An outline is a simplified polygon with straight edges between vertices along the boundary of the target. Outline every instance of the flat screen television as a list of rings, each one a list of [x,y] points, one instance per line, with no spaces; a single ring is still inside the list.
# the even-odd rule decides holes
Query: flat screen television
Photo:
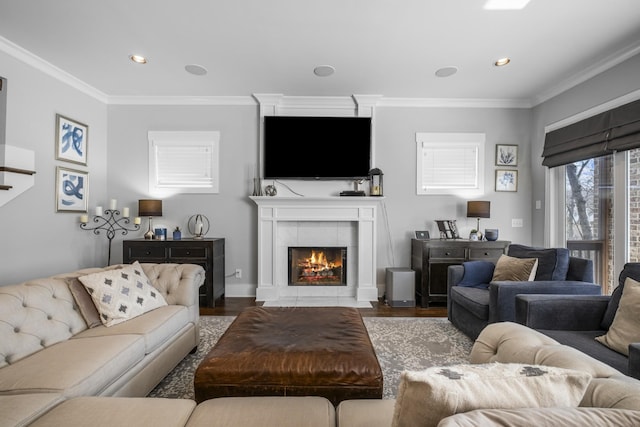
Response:
[[[264,157],[263,170],[265,179],[334,180],[367,178],[371,165],[371,117],[311,117],[289,116],[265,116],[264,121]]]

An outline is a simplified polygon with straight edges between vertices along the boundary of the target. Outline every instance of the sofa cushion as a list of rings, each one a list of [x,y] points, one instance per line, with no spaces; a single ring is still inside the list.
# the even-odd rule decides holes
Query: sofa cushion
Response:
[[[393,418],[393,427],[410,426],[436,426],[442,419],[451,415],[480,408],[495,409],[500,408],[505,409],[531,407],[553,407],[557,406],[574,407],[581,401],[592,376],[585,372],[539,365],[490,363],[478,365],[457,365],[446,367],[434,367],[423,371],[402,373]]]
[[[91,295],[104,325],[111,326],[120,323],[167,304],[163,296],[150,282],[137,260],[131,266],[125,266],[121,269],[103,271],[79,277],[81,281]]]
[[[454,415],[446,418],[439,423],[437,427],[511,427],[515,426],[524,427],[557,426],[570,427],[599,426],[629,426],[640,425],[640,412],[629,410],[619,410],[599,408],[522,408],[518,409],[495,409],[485,410],[481,409]]]
[[[488,289],[484,288],[466,287],[453,286],[450,291],[450,297],[452,301],[466,309],[479,319],[488,320],[489,316],[489,305],[490,295]]]
[[[33,421],[64,400],[63,395],[56,393],[37,393],[35,394],[26,394],[8,395],[0,396],[0,427],[10,427],[27,426]]]
[[[145,354],[151,353],[168,341],[178,335],[180,330],[189,324],[188,311],[185,306],[169,305],[148,312],[122,323],[109,327],[102,325],[96,328],[86,330],[74,336],[72,339],[79,339],[83,338],[127,334],[133,334],[142,335],[145,342]]]
[[[606,377],[600,378],[593,377],[579,406],[584,407],[611,408],[616,409],[628,409],[640,411],[640,381],[625,375],[615,375]]]
[[[242,426],[278,427],[335,427],[335,410],[330,401],[325,398],[317,396],[260,396],[258,397],[227,397],[211,399],[200,403],[194,411],[186,427],[219,427]]]
[[[538,258],[539,262],[535,280],[551,280],[558,281],[566,280],[569,264],[569,250],[566,248],[538,248],[515,244],[510,244],[507,255],[519,258]]]
[[[336,409],[336,414],[337,426],[362,427],[387,427],[391,426],[394,411],[395,399],[350,399],[340,402]]]
[[[624,283],[624,287],[617,311],[611,326],[606,334],[595,338],[599,342],[620,353],[627,356],[629,355],[629,351],[628,347],[630,343],[640,342],[640,283],[633,279],[628,277]]]
[[[505,255],[501,255],[496,264],[491,281],[532,281],[535,277],[538,265],[538,258],[518,258]]]
[[[0,394],[17,393],[58,392],[67,397],[83,395],[96,395],[142,360],[145,354],[143,337],[137,335],[120,335],[79,339],[70,339],[49,347],[0,370]]]
[[[93,328],[102,324],[99,313],[90,294],[81,282],[76,278],[69,278],[64,280],[66,281],[82,316],[87,324],[88,328]]]
[[[495,266],[494,262],[486,261],[470,261],[462,263],[464,270],[462,280],[456,285],[458,286],[483,288],[486,289],[492,278]]]
[[[185,425],[195,406],[195,401],[184,399],[103,397],[79,397],[64,402],[34,422],[30,427],[59,426],[88,426],[97,427],[130,426],[177,427]]]
[[[603,334],[603,330],[586,331],[550,330],[539,330],[539,331],[564,345],[569,346],[610,366],[625,374],[628,370],[628,358],[621,354],[616,352],[596,341],[595,338]]]
[[[629,277],[635,280],[640,280],[640,263],[626,263],[618,279],[618,285],[613,291],[606,311],[602,319],[601,328],[605,330],[609,329],[614,319],[617,310],[624,286],[625,280]]]

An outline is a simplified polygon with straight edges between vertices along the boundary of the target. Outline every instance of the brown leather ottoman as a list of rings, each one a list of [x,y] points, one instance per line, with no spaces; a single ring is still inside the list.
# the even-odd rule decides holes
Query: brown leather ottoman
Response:
[[[343,400],[362,398],[382,398],[383,384],[383,375],[376,355],[359,312],[356,308],[330,307],[300,307],[278,308],[252,307],[244,310],[234,321],[197,368],[194,379],[195,398],[197,402],[218,397],[233,396],[323,396],[336,405]]]

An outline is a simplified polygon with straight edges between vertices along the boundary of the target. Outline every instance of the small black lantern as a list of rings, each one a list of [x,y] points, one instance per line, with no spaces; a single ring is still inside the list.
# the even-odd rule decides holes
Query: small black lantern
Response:
[[[370,191],[370,196],[383,196],[383,172],[378,168],[374,168],[369,171]]]

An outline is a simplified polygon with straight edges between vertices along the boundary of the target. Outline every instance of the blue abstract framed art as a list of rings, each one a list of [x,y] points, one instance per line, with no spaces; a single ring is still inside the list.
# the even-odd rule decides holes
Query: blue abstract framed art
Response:
[[[56,212],[87,212],[88,208],[88,172],[70,169],[58,166],[56,169]]]
[[[495,191],[498,192],[517,192],[518,171],[516,170],[496,170]]]
[[[83,165],[87,165],[88,131],[88,125],[83,124],[67,117],[57,114],[56,117],[56,159],[66,161]]]

